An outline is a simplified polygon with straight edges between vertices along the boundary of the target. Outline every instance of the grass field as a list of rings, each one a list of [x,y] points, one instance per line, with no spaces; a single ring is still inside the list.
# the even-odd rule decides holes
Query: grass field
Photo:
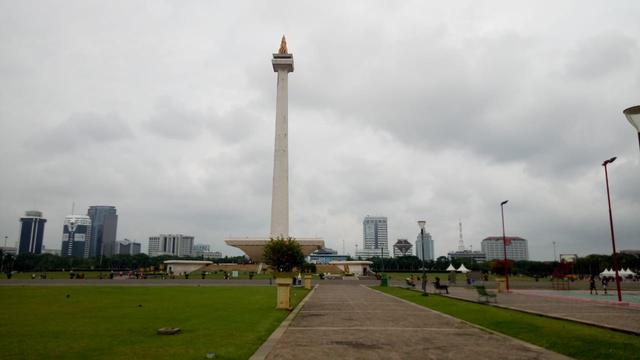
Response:
[[[69,279],[69,272],[53,271],[51,272],[46,272],[47,279]],[[31,279],[33,273],[39,279],[40,272],[17,272],[12,275],[12,279]],[[80,273],[84,274],[85,279],[98,279],[100,272],[96,271],[77,271],[76,274]],[[224,275],[222,271],[210,272],[206,275],[206,279],[223,279]],[[264,279],[268,279],[273,276],[269,272],[264,274],[255,274],[253,278],[257,280]],[[188,279],[201,279],[201,272],[197,271],[192,273]],[[241,271],[238,278],[234,279],[249,279],[249,272]],[[101,273],[106,280],[109,275],[108,270]],[[0,277],[0,281],[7,280],[6,276],[3,273]],[[184,279],[184,276],[180,275],[175,278]],[[162,280],[158,277],[149,280]],[[119,272],[115,272],[115,275],[118,276]],[[128,274],[125,270],[124,275]]]
[[[436,295],[423,298],[419,292],[398,288],[384,288],[376,287],[376,289],[384,292],[484,327],[563,354],[578,359],[637,359],[640,352],[640,337],[567,321],[552,319],[486,305],[467,302]]]
[[[0,290],[0,346],[2,359],[203,359],[208,352],[216,353],[216,359],[246,359],[259,347],[288,314],[287,311],[275,310],[276,287],[106,287],[102,286],[62,287],[55,286],[27,287],[2,286]],[[156,329],[166,326],[182,328],[182,333],[171,336],[156,335]],[[292,300],[295,306],[308,292],[295,287],[292,292]]]

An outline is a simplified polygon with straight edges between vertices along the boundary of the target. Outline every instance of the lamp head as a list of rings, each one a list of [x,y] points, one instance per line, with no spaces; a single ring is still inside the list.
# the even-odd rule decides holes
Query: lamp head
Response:
[[[417,220],[418,226],[419,224],[420,229],[424,229],[426,224],[426,221],[424,220],[419,220],[418,222]]]
[[[602,165],[605,166],[614,162],[617,158],[618,157],[613,157],[609,159],[604,161]]]
[[[625,109],[623,112],[627,119],[631,124],[631,125],[635,127],[638,132],[640,132],[640,105],[638,105]]]
[[[506,204],[507,202],[508,204],[508,200],[506,200],[502,202],[501,203],[500,205],[502,206]]]

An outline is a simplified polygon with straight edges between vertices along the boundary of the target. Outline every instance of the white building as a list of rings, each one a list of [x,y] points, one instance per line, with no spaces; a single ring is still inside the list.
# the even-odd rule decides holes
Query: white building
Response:
[[[423,260],[423,255],[424,253],[424,260],[434,260],[434,242],[432,238],[430,233],[426,232],[424,234],[424,239],[425,245],[423,253],[423,247],[421,236],[421,234],[417,234],[416,247],[415,245],[416,251],[416,256],[421,260]]]
[[[356,252],[356,257],[361,258],[368,258],[376,256],[379,257],[382,253],[384,257],[389,257],[388,242],[387,221],[387,217],[381,217],[369,216],[367,215],[363,221],[363,242],[364,248],[361,250]]]
[[[507,259],[514,261],[529,260],[529,257],[527,240],[519,237],[507,236],[506,239],[506,245]],[[481,245],[482,251],[486,256],[486,261],[490,261],[496,259],[504,259],[503,236],[493,236],[483,239]]]
[[[158,236],[150,237],[148,250],[150,256],[172,255],[175,256],[192,256],[193,254],[192,250],[193,246],[194,238],[195,237],[181,234],[161,234]]]

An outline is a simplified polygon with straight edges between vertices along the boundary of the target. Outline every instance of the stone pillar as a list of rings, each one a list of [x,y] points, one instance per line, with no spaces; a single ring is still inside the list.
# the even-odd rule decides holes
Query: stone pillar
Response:
[[[275,131],[274,163],[273,178],[271,220],[271,237],[275,238],[280,236],[286,239],[289,235],[289,209],[288,176],[288,73],[294,71],[292,54],[286,53],[286,43],[283,38],[285,46],[284,53],[273,54],[272,64],[274,72],[277,72],[276,126]]]
[[[312,279],[312,275],[308,274],[305,274],[304,277],[304,288],[307,289],[311,289]]]
[[[290,310],[291,308],[290,304],[291,292],[291,278],[276,278],[277,292],[277,304],[276,309],[283,309]]]

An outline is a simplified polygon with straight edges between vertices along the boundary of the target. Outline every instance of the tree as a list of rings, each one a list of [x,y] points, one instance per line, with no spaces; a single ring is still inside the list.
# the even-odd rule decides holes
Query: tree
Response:
[[[295,239],[288,237],[286,240],[280,236],[275,239],[271,238],[269,242],[265,247],[263,256],[265,263],[273,267],[278,272],[291,272],[295,267],[301,269],[304,263],[304,257],[300,245]]]

